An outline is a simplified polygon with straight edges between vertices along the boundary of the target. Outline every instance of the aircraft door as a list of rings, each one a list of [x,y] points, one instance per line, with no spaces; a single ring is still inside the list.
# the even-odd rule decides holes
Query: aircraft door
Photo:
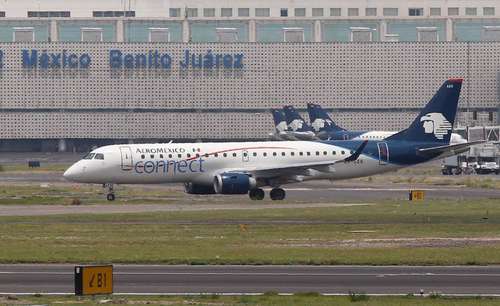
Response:
[[[349,140],[349,135],[347,134],[343,134],[343,140]]]
[[[242,161],[244,162],[248,162],[249,160],[249,154],[247,150],[243,150],[242,153]]]
[[[386,165],[389,161],[389,150],[386,142],[379,142],[378,144],[377,142],[379,157],[379,164],[382,165]]]
[[[121,159],[121,169],[125,171],[129,171],[133,169],[132,151],[131,151],[130,147],[126,146],[128,147],[120,147]]]

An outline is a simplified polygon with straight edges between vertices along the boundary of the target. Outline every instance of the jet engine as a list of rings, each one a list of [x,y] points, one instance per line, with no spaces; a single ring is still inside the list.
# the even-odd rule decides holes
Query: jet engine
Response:
[[[203,185],[197,184],[190,182],[186,183],[184,183],[185,192],[189,194],[215,194],[215,191],[213,186],[208,185]]]
[[[216,193],[223,194],[246,194],[250,190],[256,188],[256,179],[246,174],[240,173],[227,173],[227,172],[214,176],[214,188]]]

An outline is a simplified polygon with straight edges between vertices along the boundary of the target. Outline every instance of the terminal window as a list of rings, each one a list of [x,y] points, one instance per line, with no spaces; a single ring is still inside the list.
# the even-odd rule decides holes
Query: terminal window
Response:
[[[482,32],[481,35],[481,40],[486,41],[500,41],[500,26],[483,26]]]
[[[302,28],[283,28],[283,41],[286,42],[304,42],[305,39],[304,34],[304,29]]]
[[[268,8],[256,8],[255,11],[255,16],[258,17],[269,17],[270,15],[270,9]]]
[[[398,8],[383,8],[383,15],[386,16],[398,16]]]
[[[81,41],[84,42],[102,42],[103,40],[103,29],[101,28],[81,28]]]
[[[341,8],[330,8],[330,16],[341,16]]]
[[[203,11],[203,16],[206,17],[215,17],[215,8],[204,8]]]
[[[5,11],[0,11],[0,17],[5,17],[6,15],[5,16]]]
[[[438,35],[437,28],[435,27],[417,27],[417,41],[428,42],[432,42],[439,41],[439,37]]]
[[[232,17],[232,8],[221,8],[221,17]]]
[[[172,17],[180,17],[181,13],[181,9],[179,8],[170,8],[169,11],[169,16]]]
[[[495,14],[495,8],[493,7],[484,7],[483,10],[483,15],[486,16],[494,16]]]
[[[93,17],[135,17],[135,11],[93,11]]]
[[[449,7],[448,10],[448,16],[458,16],[459,14],[459,8],[457,7]]]
[[[313,8],[312,11],[312,16],[315,17],[320,17],[324,16],[324,12],[323,8]]]
[[[35,41],[35,37],[34,28],[32,27],[17,27],[13,28],[13,42],[33,42]]]
[[[70,12],[68,11],[29,11],[28,10],[27,15],[29,18],[50,17],[70,17]]]
[[[237,42],[239,41],[237,28],[216,28],[217,40],[219,42]]]
[[[186,8],[186,17],[198,17],[198,9],[196,8]]]
[[[280,17],[288,17],[288,9],[286,8],[281,8],[280,11]]]
[[[149,28],[149,42],[169,42],[170,40],[170,33],[168,28]]]
[[[408,13],[409,16],[423,16],[424,14],[424,9],[422,8],[409,8]]]
[[[377,8],[366,8],[365,11],[365,15],[368,16],[377,16]]]
[[[238,16],[241,17],[249,17],[249,12],[250,12],[249,8],[238,8]]]
[[[372,40],[372,31],[370,28],[362,27],[350,27],[351,31],[350,40],[352,42],[371,42]]]
[[[430,16],[441,16],[441,8],[430,8]]]
[[[359,16],[359,9],[357,8],[348,8],[348,16]]]
[[[471,7],[467,7],[465,10],[466,15],[469,16],[476,16],[477,14],[477,8]]]
[[[306,9],[304,8],[295,8],[294,13],[295,16],[298,17],[305,17],[306,15]]]

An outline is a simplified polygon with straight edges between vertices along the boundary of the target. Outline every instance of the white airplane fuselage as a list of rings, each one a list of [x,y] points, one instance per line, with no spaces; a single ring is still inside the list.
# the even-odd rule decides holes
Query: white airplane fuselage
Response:
[[[190,182],[206,185],[212,185],[214,181],[214,176],[224,172],[238,171],[249,172],[264,168],[285,168],[290,165],[309,163],[333,162],[343,160],[353,154],[352,150],[326,143],[307,141],[271,141],[265,142],[203,143],[174,143],[112,145],[99,148],[88,154],[92,159],[82,159],[69,168],[64,175],[67,179],[81,183],[142,184],[183,183]],[[291,176],[296,181],[318,179],[345,179],[370,175],[394,170],[404,166],[387,163],[377,157],[361,154],[355,161],[335,163],[334,167],[322,169],[308,169],[305,174]],[[102,159],[95,159],[96,154],[102,154]]]

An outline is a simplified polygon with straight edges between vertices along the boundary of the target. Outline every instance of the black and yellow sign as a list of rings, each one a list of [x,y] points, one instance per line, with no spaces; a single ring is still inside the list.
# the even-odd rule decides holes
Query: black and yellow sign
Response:
[[[75,294],[78,295],[111,294],[113,293],[113,265],[108,265],[104,266],[75,266]]]
[[[412,201],[419,201],[424,200],[425,192],[422,190],[410,190],[409,195],[409,200]]]

